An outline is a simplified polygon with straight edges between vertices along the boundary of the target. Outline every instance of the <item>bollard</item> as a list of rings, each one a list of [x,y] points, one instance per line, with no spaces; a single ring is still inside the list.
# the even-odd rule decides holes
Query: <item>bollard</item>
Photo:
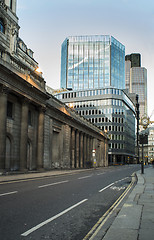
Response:
[[[144,174],[144,161],[141,161],[141,174]]]

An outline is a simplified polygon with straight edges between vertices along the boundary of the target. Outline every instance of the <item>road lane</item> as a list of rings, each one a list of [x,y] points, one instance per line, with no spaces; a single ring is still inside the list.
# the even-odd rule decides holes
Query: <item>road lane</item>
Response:
[[[0,199],[0,213],[2,221],[0,223],[0,235],[4,237],[5,240],[21,239],[21,234],[36,226],[40,223],[52,218],[53,217],[79,202],[83,199],[88,199],[84,206],[81,205],[78,209],[73,209],[65,214],[39,229],[34,233],[30,234],[30,238],[27,235],[26,239],[34,239],[38,240],[47,238],[52,239],[82,239],[94,223],[99,219],[100,215],[108,209],[120,195],[125,190],[123,189],[119,190],[111,188],[112,186],[107,189],[100,194],[98,191],[104,188],[114,182],[119,181],[116,183],[119,188],[128,184],[131,179],[131,174],[137,168],[131,167],[123,167],[108,168],[96,170],[91,170],[88,176],[86,172],[72,175],[60,176],[56,177],[56,178],[40,179],[36,181],[32,181],[10,184],[0,185],[0,193],[4,193],[4,188],[6,191],[6,187],[11,193],[11,189],[19,191],[15,194],[6,196]],[[54,184],[47,187],[37,188],[40,186],[46,185],[49,184]],[[69,181],[62,184],[55,184],[58,182],[64,182]],[[77,178],[83,178],[82,182]],[[127,177],[127,179],[120,181],[125,178]]]
[[[77,207],[89,199],[85,199],[68,208],[56,215],[50,218],[34,227],[30,229],[24,233],[21,234],[21,236],[27,236],[33,232],[37,230],[47,224],[51,222],[61,216],[68,212]]]

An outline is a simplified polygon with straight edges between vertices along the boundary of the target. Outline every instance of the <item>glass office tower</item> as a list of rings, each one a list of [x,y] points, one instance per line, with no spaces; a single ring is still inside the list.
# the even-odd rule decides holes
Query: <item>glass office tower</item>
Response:
[[[79,36],[66,38],[62,45],[61,52],[61,93],[56,93],[56,98],[57,98],[71,107],[78,113],[89,121],[90,121],[110,136],[108,156],[109,155],[109,164],[122,163],[128,162],[133,159],[135,155],[135,106],[123,89],[125,89],[125,48],[121,43],[111,36],[105,35],[98,36]]]
[[[92,88],[100,88],[112,86],[121,89],[125,89],[125,47],[118,41],[114,37],[106,35],[97,35],[95,36],[80,36],[70,37],[66,38],[62,45],[61,52],[61,87],[64,88],[76,90],[84,90]]]
[[[134,93],[138,94],[139,98],[140,110],[140,117],[147,115],[147,70],[145,67],[141,67],[141,58],[140,54],[134,54],[136,53],[130,55],[126,55],[125,60],[125,73],[126,89],[128,89],[129,93]]]
[[[109,87],[107,88],[94,89],[71,91],[67,91],[55,94],[56,98],[65,103],[79,114],[104,131],[107,132],[110,139],[109,144],[109,149],[108,153],[109,159],[109,164],[120,163],[125,163],[131,161],[135,155],[135,107],[133,103],[127,94],[123,90],[115,88]]]

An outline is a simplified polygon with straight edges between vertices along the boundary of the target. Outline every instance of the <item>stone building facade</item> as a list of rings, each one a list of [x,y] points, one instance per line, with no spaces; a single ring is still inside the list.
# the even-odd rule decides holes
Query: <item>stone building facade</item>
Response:
[[[107,166],[108,138],[95,126],[79,116],[64,104],[47,93],[45,89],[45,82],[40,72],[37,72],[38,65],[33,56],[33,52],[19,37],[19,30],[18,19],[16,15],[16,0],[1,0],[0,3],[0,171],[20,170],[25,171],[25,170],[63,168],[80,168],[90,166],[92,158],[92,149],[96,148],[96,157],[98,166]]]
[[[45,141],[44,148],[44,168],[79,168],[88,167],[92,166],[93,162],[92,150],[96,148],[96,156],[97,166],[108,166],[108,140],[104,133],[98,128],[82,117],[78,115],[75,111],[65,105],[52,96],[47,102],[47,107],[45,117],[45,122],[44,141]]]

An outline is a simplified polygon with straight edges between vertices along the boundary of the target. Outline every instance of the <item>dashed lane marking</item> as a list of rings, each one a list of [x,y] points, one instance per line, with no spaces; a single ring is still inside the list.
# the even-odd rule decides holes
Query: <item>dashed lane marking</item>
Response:
[[[13,191],[15,192],[11,192],[0,194],[0,196],[4,196],[14,194],[18,192],[19,191]]]
[[[92,175],[87,175],[89,176],[86,176],[78,178],[79,180],[92,177]]]
[[[41,223],[30,229],[22,234],[20,235],[25,237],[27,236],[40,228],[56,219],[61,216],[68,212],[77,207],[88,200],[89,199],[85,199],[72,206],[68,208],[56,215],[52,217]]]
[[[102,189],[98,191],[101,192],[105,190],[115,184],[116,183],[112,183]]]
[[[104,172],[102,173],[98,173],[97,176],[105,174]]]
[[[49,184],[38,186],[38,188],[42,188],[56,185],[66,183],[70,181],[67,180],[65,181],[57,182]]]
[[[118,206],[122,201],[128,193],[132,187],[134,183],[133,181],[132,181],[127,188],[116,201],[105,213],[92,228],[84,238],[83,240],[93,240],[101,229],[102,227],[111,215],[113,212]]]

